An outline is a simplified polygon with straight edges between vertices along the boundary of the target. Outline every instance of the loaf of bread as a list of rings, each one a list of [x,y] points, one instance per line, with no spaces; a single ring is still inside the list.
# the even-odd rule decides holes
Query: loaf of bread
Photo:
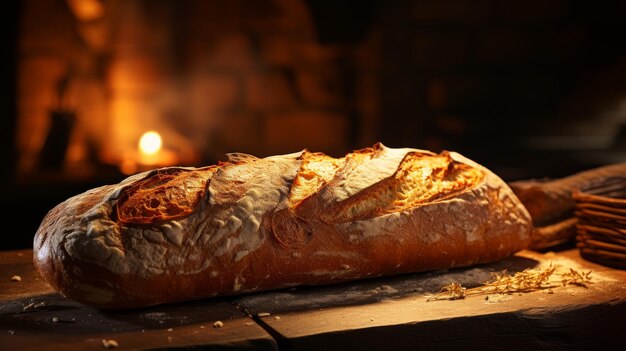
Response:
[[[70,299],[101,308],[127,308],[304,285],[319,285],[380,276],[465,266],[499,260],[529,246],[532,224],[530,215],[504,181],[486,168],[454,152],[433,153],[425,150],[387,148],[380,143],[338,158],[307,151],[263,158],[242,154],[229,154],[229,161],[203,168],[167,167],[131,176],[119,184],[100,187],[68,199],[51,210],[43,220],[34,238],[34,264],[45,280]]]

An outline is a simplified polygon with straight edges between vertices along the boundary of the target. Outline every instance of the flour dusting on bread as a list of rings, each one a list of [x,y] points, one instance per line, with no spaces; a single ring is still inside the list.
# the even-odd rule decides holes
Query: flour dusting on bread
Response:
[[[76,300],[100,307],[114,308],[135,307],[292,286],[326,284],[368,277],[447,268],[499,260],[527,247],[531,225],[529,214],[505,183],[489,170],[455,152],[434,153],[426,150],[389,148],[379,144],[337,158],[306,150],[297,153],[260,158],[244,154],[229,154],[229,161],[206,167],[169,167],[132,176],[118,184],[100,187],[69,199],[56,207],[44,218],[35,238],[35,265],[45,279],[58,290]]]

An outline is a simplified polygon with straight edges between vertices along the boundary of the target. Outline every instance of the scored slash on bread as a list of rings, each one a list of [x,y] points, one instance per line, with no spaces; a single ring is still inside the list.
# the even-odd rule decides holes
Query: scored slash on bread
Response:
[[[291,186],[288,205],[303,218],[311,217],[306,212],[312,205],[300,204],[306,201],[313,202],[324,211],[319,217],[327,223],[343,223],[398,211],[417,204],[451,196],[472,186],[483,178],[482,171],[453,160],[445,150],[441,155],[410,151],[405,154],[393,174],[363,189],[341,190],[342,186],[355,182],[352,178],[364,176],[359,170],[369,159],[382,158],[381,145],[358,151],[338,159],[320,153],[312,153],[305,150],[300,156],[302,164]],[[183,217],[191,213],[204,195],[208,182],[219,166],[211,166],[200,170],[170,169],[158,170],[151,176],[137,182],[123,191],[116,206],[117,220],[125,224],[153,224]],[[256,162],[257,158],[240,154],[229,154],[231,163]],[[369,172],[378,172],[385,176],[389,168],[382,164]],[[347,192],[355,194],[343,195],[344,200],[337,202],[336,192]],[[385,162],[394,162],[393,157],[389,157]]]
[[[503,181],[489,170],[454,152],[433,153],[425,150],[387,148],[380,143],[339,158],[305,150],[299,153],[261,158],[243,154],[229,154],[229,161],[203,168],[171,167],[135,175],[118,184],[101,187],[69,199],[56,207],[44,218],[35,238],[34,262],[41,275],[54,287],[66,295],[84,303],[105,308],[135,307],[300,285],[325,284],[377,276],[455,267],[499,260],[525,248],[530,240],[531,221],[527,211]]]
[[[360,191],[355,195],[329,208],[320,218],[329,223],[342,223],[374,217],[398,211],[427,202],[448,197],[471,187],[480,181],[483,176],[481,171],[455,161],[445,152],[440,155],[431,155],[424,153],[408,152],[401,161],[396,171],[390,176]]]
[[[117,220],[121,223],[128,224],[152,224],[169,220],[173,220],[191,214],[204,195],[207,181],[218,168],[214,166],[199,170],[191,170],[171,168],[157,171],[151,176],[137,182],[123,191],[116,205]]]

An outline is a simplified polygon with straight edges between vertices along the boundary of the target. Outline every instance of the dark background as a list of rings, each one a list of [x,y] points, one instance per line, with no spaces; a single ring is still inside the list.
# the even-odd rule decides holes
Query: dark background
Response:
[[[625,2],[551,1],[491,1],[487,0],[405,1],[306,1],[313,20],[318,43],[327,46],[352,48],[376,36],[378,44],[369,54],[378,61],[377,102],[377,123],[370,125],[363,124],[358,110],[346,112],[351,127],[346,135],[345,149],[335,149],[340,152],[363,147],[363,128],[370,128],[369,137],[394,147],[409,146],[435,150],[456,150],[488,167],[508,181],[533,178],[563,177],[578,171],[626,159],[621,130],[626,120],[626,47],[624,19],[626,12]],[[119,181],[125,176],[115,172],[104,172],[92,178],[76,180],[58,175],[24,175],[17,172],[16,161],[19,157],[15,143],[19,96],[17,86],[20,2],[6,1],[0,14],[3,22],[0,74],[1,201],[7,228],[0,243],[0,249],[26,248],[32,246],[32,237],[45,213],[55,205],[68,197],[96,186]],[[348,61],[335,63],[343,72],[342,96],[348,101],[353,97],[359,72]],[[202,162],[215,161],[206,157]]]

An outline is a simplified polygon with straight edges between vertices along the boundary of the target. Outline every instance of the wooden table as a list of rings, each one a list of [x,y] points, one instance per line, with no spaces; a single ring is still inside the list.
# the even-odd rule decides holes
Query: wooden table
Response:
[[[32,250],[0,252],[0,350],[104,350],[103,340],[116,340],[119,349],[173,349],[336,350],[356,349],[361,350],[460,350],[529,350],[626,349],[626,332],[622,331],[626,318],[626,272],[594,264],[581,259],[575,249],[560,252],[543,254],[524,251],[509,259],[493,264],[470,268],[374,279],[325,287],[307,287],[118,312],[99,311],[69,300],[54,292],[36,273],[32,264]],[[528,268],[545,267],[551,263],[579,271],[592,270],[592,283],[588,287],[568,286],[520,294],[500,295],[474,295],[459,300],[430,301],[425,297],[451,282],[458,282],[467,287],[477,286],[490,279],[493,273],[507,269],[513,272]],[[213,326],[219,320],[224,325],[219,328]],[[21,276],[21,281],[12,280],[12,276]]]

